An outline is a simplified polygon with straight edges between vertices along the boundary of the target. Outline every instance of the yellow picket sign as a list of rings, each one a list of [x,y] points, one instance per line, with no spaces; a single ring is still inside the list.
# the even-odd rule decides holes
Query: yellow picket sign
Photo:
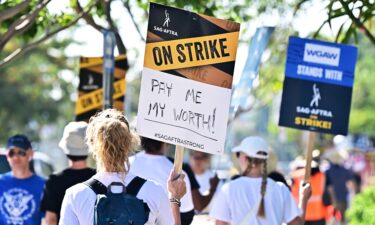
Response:
[[[230,33],[211,35],[199,37],[173,40],[148,43],[146,44],[145,55],[144,67],[160,71],[167,70],[171,70],[201,66],[234,61],[236,57],[237,43],[239,32],[230,32]]]
[[[80,63],[80,68],[89,68],[91,67],[98,66],[102,67],[103,61],[103,57],[82,57]],[[127,58],[127,56],[125,55],[120,55],[114,58],[116,62]]]
[[[80,96],[79,97],[77,101],[75,113],[78,115],[94,109],[101,108],[103,104],[103,92],[102,88],[99,89],[91,92]],[[126,89],[126,83],[125,78],[124,78],[114,82],[114,90],[113,99],[116,99],[120,97],[125,95]]]

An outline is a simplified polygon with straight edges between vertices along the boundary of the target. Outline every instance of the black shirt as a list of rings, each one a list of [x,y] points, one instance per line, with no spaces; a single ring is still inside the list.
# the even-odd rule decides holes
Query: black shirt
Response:
[[[201,187],[196,179],[194,174],[189,164],[183,163],[182,169],[185,171],[191,184],[191,190],[199,189]],[[181,225],[189,225],[192,223],[194,215],[194,210],[191,210],[193,211],[182,213],[180,213],[181,219]]]
[[[184,170],[188,176],[189,180],[191,184],[191,190],[199,189],[200,187],[200,186],[189,164],[185,163],[183,163],[182,170],[183,168],[183,172]]]
[[[191,185],[191,190],[199,189],[201,187],[196,179],[194,174],[189,164],[185,163],[183,163],[182,168],[183,171],[186,172],[187,175]],[[174,163],[174,158],[168,157],[167,157],[170,162]]]
[[[48,211],[53,212],[57,214],[57,221],[59,220],[61,207],[64,196],[67,189],[74,185],[85,181],[92,177],[96,173],[94,169],[88,168],[77,170],[69,168],[59,173],[50,175],[50,176],[45,185],[44,190],[43,197],[41,203],[41,211]]]

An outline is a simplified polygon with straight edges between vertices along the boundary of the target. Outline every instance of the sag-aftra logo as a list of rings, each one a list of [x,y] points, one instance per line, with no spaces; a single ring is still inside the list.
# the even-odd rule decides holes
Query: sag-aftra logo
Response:
[[[162,25],[162,27],[154,26],[154,31],[164,32],[164,33],[172,35],[178,37],[178,35],[177,31],[176,31],[169,29],[168,30],[169,25],[171,22],[171,21],[168,10],[163,11],[165,12],[165,17],[164,21]]]
[[[306,62],[310,62],[315,63],[328,65],[333,66],[337,66],[339,65],[340,57],[340,48],[332,47],[321,45],[306,43],[305,46],[304,52],[304,56],[303,60]]]

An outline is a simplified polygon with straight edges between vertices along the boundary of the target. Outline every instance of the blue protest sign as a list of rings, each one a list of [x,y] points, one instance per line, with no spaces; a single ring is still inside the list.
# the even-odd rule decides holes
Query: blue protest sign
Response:
[[[300,129],[309,130],[318,132],[347,135],[352,92],[352,88],[354,81],[354,74],[357,55],[357,48],[352,46],[332,43],[295,37],[290,37],[289,41],[282,100],[280,114],[279,125]]]
[[[286,77],[291,77],[293,78],[326,83],[331,84],[351,87],[353,86],[355,65],[357,56],[357,48],[352,46],[332,43],[295,37],[290,37],[289,39],[288,52],[285,73]]]

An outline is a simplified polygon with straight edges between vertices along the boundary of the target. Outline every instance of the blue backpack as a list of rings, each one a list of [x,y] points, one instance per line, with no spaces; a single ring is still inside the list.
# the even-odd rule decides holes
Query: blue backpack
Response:
[[[112,182],[108,188],[98,180],[92,178],[84,183],[91,188],[97,195],[94,212],[94,225],[144,225],[148,220],[150,210],[146,203],[136,197],[142,185],[147,181],[139,177],[135,177],[126,188],[121,182]],[[124,190],[119,193],[114,193],[111,191],[114,186],[119,186]]]

